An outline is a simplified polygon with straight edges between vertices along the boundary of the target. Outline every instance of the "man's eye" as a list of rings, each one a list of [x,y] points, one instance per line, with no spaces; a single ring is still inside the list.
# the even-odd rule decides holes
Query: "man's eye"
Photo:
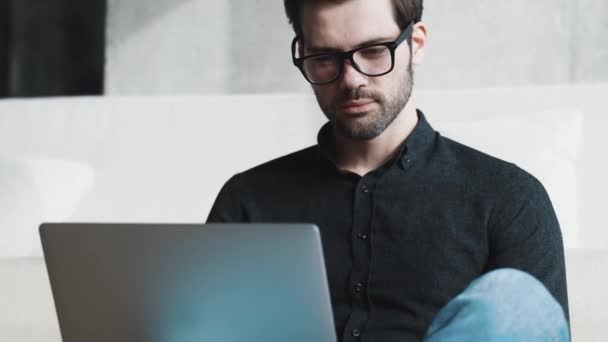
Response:
[[[316,57],[311,61],[317,64],[331,64],[333,63],[335,59],[331,56],[327,55],[329,56],[320,56]]]
[[[378,46],[380,47],[372,47],[361,50],[360,49],[360,53],[364,55],[364,56],[368,56],[381,55],[387,52],[388,50],[387,48],[383,46]]]

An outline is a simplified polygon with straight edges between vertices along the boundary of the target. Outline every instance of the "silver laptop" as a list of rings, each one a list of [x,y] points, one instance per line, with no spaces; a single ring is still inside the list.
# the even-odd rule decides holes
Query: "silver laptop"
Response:
[[[40,233],[63,342],[191,342],[195,341],[228,342],[272,341],[309,342],[332,342],[336,340],[319,230],[313,225],[267,224],[218,224],[196,225],[128,224],[42,224]]]

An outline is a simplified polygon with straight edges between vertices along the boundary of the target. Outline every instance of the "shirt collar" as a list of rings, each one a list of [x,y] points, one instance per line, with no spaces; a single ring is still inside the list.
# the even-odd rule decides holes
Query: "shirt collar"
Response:
[[[436,133],[427,120],[423,112],[417,109],[418,123],[414,129],[403,142],[398,155],[389,165],[398,164],[403,170],[414,162],[425,158],[430,152],[435,139]],[[317,137],[318,146],[323,156],[335,165],[335,145],[333,137],[333,125],[328,121],[320,130]]]

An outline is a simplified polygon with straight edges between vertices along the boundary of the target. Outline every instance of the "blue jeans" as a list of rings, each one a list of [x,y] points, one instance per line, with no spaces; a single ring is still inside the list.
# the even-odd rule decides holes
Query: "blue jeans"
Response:
[[[437,315],[426,334],[425,342],[473,341],[499,341],[503,342],[520,341],[569,341],[569,327],[561,306],[541,283],[537,279],[526,273],[512,269],[501,269],[489,273],[471,283],[465,290],[446,305]]]

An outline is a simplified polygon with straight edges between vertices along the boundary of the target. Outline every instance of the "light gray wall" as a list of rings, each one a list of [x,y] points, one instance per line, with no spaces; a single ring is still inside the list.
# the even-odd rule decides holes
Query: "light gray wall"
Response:
[[[577,0],[573,10],[577,15],[577,19],[573,26],[576,33],[575,45],[573,53],[574,73],[574,79],[577,81],[604,81],[608,80],[608,1],[604,0]]]
[[[229,64],[229,24],[228,5],[226,1],[188,0],[109,0],[108,4],[105,90],[107,94],[173,94],[196,93],[215,93],[227,91]]]
[[[491,1],[469,0],[452,1],[448,0],[427,0],[425,19],[429,26],[430,38],[430,48],[427,62],[420,69],[419,85],[425,87],[467,87],[504,86],[526,84],[571,82],[572,76],[572,33],[570,29],[572,19],[568,9],[569,0],[533,0]]]
[[[291,58],[290,46],[294,35],[289,25],[283,9],[282,1],[266,1],[230,0],[231,28],[229,90],[236,93],[250,92],[304,91],[310,88],[297,69],[293,65]]]
[[[158,0],[140,1],[110,0],[108,14],[108,43],[106,77],[106,91],[113,94],[188,93],[251,93],[308,91],[308,86],[291,63],[289,47],[293,34],[285,18],[282,1],[236,0],[211,2],[204,0]],[[608,2],[604,0],[516,0],[505,2],[474,0],[427,0],[424,21],[429,25],[430,47],[427,61],[416,69],[416,83],[419,88],[464,88],[608,81]]]

